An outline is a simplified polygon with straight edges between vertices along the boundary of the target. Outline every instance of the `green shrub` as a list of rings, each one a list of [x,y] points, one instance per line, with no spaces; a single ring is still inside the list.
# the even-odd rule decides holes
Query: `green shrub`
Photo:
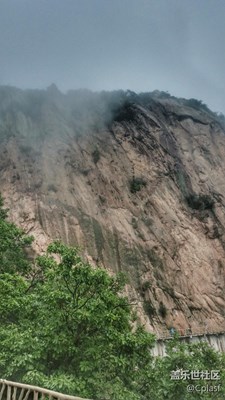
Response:
[[[148,301],[144,301],[143,306],[145,313],[150,317],[154,316],[156,314],[156,310],[155,308],[149,300]]]
[[[199,100],[192,98],[190,99],[189,99],[185,101],[186,105],[196,109],[199,110],[210,111],[207,105],[200,100]]]
[[[146,226],[147,227],[149,228],[152,227],[153,223],[154,225],[154,220],[151,218],[147,217],[143,217],[142,220]]]
[[[134,230],[136,230],[138,227],[138,223],[137,219],[133,216],[132,217],[131,223]]]
[[[124,102],[124,104],[119,106],[115,111],[114,118],[113,118],[115,122],[125,122],[123,121],[134,122],[136,119],[136,115],[137,113],[131,102],[128,100]]]
[[[88,175],[90,171],[90,169],[80,169],[80,173],[85,176],[89,176]]]
[[[100,159],[100,153],[97,147],[92,153],[92,158],[94,163],[97,164]]]
[[[106,199],[105,196],[101,195],[99,195],[99,199],[101,203],[101,204],[105,204],[106,203]]]
[[[214,199],[210,197],[212,196],[200,194],[191,194],[188,196],[186,196],[186,200],[189,207],[195,210],[212,210],[214,206]]]
[[[165,305],[164,305],[162,301],[161,301],[159,306],[159,310],[158,310],[161,317],[164,318],[165,318],[167,314],[167,310]]]
[[[133,180],[130,180],[130,191],[131,193],[135,193],[141,190],[143,186],[144,187],[145,187],[147,183],[146,182],[143,178],[139,177],[135,178],[135,177],[131,179]]]
[[[53,184],[49,184],[47,188],[49,192],[50,191],[51,191],[55,193],[58,191],[57,187]]]
[[[147,252],[147,256],[153,267],[163,269],[163,261],[161,259],[153,249],[148,249]]]
[[[143,281],[142,288],[143,293],[144,292],[151,287],[151,285],[150,281],[145,281],[144,283]]]

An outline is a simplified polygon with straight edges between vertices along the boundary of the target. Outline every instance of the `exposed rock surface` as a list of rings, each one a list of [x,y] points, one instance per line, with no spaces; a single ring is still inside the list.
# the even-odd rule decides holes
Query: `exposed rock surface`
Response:
[[[65,96],[52,86],[46,91],[25,91],[4,87],[0,88],[0,189],[10,210],[10,217],[28,232],[35,235],[37,249],[44,249],[50,240],[60,238],[65,242],[80,246],[84,254],[93,262],[104,266],[113,272],[124,271],[129,279],[128,295],[146,312],[146,327],[157,331],[174,326],[180,329],[207,327],[220,330],[224,328],[225,306],[225,178],[225,132],[223,120],[198,103],[194,109],[192,102],[167,96],[158,92],[140,95],[122,92],[94,94],[87,91],[70,92]]]

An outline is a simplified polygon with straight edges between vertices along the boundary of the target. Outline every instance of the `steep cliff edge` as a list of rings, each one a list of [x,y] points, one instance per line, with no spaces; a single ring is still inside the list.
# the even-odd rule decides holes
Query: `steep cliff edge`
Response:
[[[225,179],[225,133],[224,122],[200,103],[172,97],[158,92],[138,95],[128,92],[101,93],[97,94],[86,91],[71,91],[65,96],[53,86],[45,91],[26,91],[5,87],[0,88],[0,189],[14,221],[36,237],[36,248],[43,249],[51,239],[61,238],[64,242],[80,246],[87,258],[115,272],[124,270],[129,280],[128,292],[130,296],[146,314],[146,327],[157,331],[174,326],[179,329],[206,327],[220,330],[224,328],[225,306]]]

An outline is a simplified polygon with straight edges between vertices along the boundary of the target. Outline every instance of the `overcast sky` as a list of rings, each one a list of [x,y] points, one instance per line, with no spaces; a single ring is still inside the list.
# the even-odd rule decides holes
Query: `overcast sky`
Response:
[[[225,0],[0,0],[0,84],[8,84],[23,88],[45,88],[54,82],[62,91],[84,87],[94,90],[130,89],[136,91],[151,91],[156,89],[168,91],[175,96],[200,99],[215,111],[225,111]]]

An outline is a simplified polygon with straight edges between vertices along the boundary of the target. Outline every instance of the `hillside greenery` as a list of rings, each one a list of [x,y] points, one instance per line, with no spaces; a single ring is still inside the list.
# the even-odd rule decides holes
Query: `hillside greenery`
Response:
[[[130,192],[134,194],[135,193],[139,191],[148,184],[146,182],[142,177],[134,177],[129,181],[130,191]]]
[[[187,202],[189,207],[195,210],[212,210],[214,206],[214,200],[210,195],[204,194],[188,194],[190,195],[186,196],[186,200]]]
[[[211,112],[207,105],[200,100],[193,98],[189,98],[191,99],[185,99],[185,104],[190,107],[194,108],[198,110],[202,110],[207,112]]]
[[[183,380],[171,380],[171,372],[177,369],[212,370],[221,370],[221,386],[225,381],[224,373],[225,367],[224,355],[217,353],[204,343],[196,345],[181,344],[177,338],[169,343],[166,357],[152,358],[151,349],[154,344],[154,336],[148,333],[135,317],[128,300],[123,294],[125,280],[123,275],[111,276],[103,269],[98,267],[94,268],[80,257],[78,249],[56,242],[51,244],[45,254],[32,261],[27,257],[27,248],[33,240],[13,224],[9,222],[1,198],[0,203],[0,233],[1,237],[0,258],[0,378],[33,384],[66,393],[97,400],[158,400],[225,399],[225,384],[218,393],[194,393],[187,393],[188,382]],[[208,380],[207,384],[217,384]]]

